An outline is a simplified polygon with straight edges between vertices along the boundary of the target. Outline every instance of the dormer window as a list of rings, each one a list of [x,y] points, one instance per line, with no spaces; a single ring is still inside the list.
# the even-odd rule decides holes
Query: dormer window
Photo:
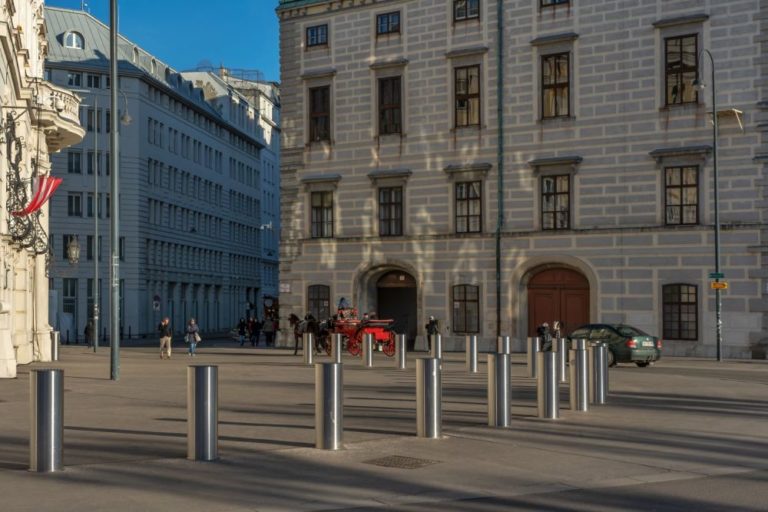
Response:
[[[77,49],[84,50],[84,38],[80,33],[76,32],[68,32],[65,36],[64,43],[67,48]]]

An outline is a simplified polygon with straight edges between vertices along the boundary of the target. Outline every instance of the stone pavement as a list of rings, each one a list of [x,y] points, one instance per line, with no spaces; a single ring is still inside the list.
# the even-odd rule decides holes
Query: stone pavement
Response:
[[[578,414],[563,408],[560,421],[537,420],[534,383],[525,377],[522,355],[513,356],[513,427],[506,430],[487,427],[485,357],[476,376],[465,373],[462,354],[447,353],[443,370],[443,440],[416,439],[415,433],[415,354],[410,357],[407,371],[392,370],[393,360],[376,353],[375,369],[366,369],[352,356],[345,357],[345,450],[334,452],[314,450],[314,372],[286,350],[238,348],[229,341],[203,343],[194,363],[219,364],[220,410],[220,463],[197,463],[186,460],[186,367],[191,361],[178,346],[171,361],[161,361],[155,348],[127,348],[122,351],[121,381],[109,382],[109,351],[103,348],[95,355],[82,346],[62,347],[60,367],[65,369],[65,472],[54,474],[28,473],[29,367],[20,367],[18,380],[0,380],[0,511],[151,511],[478,510],[764,510],[768,497],[768,363],[748,361],[717,362],[686,359],[665,359],[652,368],[621,366],[611,369],[609,404]],[[376,466],[370,461],[396,455],[422,467],[414,468]],[[567,386],[562,386],[561,407],[567,407]]]

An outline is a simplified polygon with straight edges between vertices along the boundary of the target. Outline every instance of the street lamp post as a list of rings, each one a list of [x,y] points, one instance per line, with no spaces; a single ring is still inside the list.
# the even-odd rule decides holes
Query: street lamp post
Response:
[[[110,118],[110,164],[111,174],[110,187],[111,201],[110,205],[111,225],[111,274],[110,278],[111,290],[110,380],[119,380],[120,319],[119,233],[119,159],[118,132],[119,128],[118,117],[118,91],[119,87],[118,70],[118,38],[117,15],[117,0],[110,0],[110,79],[111,83],[110,106],[112,114]]]
[[[713,130],[713,176],[714,186],[713,190],[714,196],[714,233],[715,255],[715,282],[719,282],[722,276],[720,263],[721,257],[719,203],[718,155],[718,120],[716,98],[715,62],[710,50],[704,49],[698,54],[699,70],[703,62],[702,57],[705,53],[709,58],[711,66],[712,100]],[[715,306],[716,310],[716,353],[717,361],[722,361],[722,289],[716,286],[715,290],[716,302]],[[704,86],[703,82],[697,77],[694,84],[699,90],[703,90]]]

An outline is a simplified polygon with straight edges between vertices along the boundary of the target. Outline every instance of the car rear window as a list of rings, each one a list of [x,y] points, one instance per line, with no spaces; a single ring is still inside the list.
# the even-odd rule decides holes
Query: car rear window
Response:
[[[572,332],[570,335],[571,338],[587,338],[589,334],[590,329],[588,328],[581,328]]]
[[[629,326],[624,325],[620,325],[615,328],[623,336],[631,337],[636,336],[648,336],[648,334],[644,332],[639,329]]]

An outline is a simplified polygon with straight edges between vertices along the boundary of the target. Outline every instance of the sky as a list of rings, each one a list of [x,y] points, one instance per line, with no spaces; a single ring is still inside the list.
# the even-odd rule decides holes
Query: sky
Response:
[[[279,35],[278,22],[275,12],[278,0],[118,0],[118,26],[121,34],[178,71],[192,70],[202,64],[217,67],[221,65],[233,69],[261,70],[266,80],[279,81]],[[108,25],[109,19],[109,0],[86,0],[86,10]],[[80,10],[81,0],[46,0],[46,5]]]

